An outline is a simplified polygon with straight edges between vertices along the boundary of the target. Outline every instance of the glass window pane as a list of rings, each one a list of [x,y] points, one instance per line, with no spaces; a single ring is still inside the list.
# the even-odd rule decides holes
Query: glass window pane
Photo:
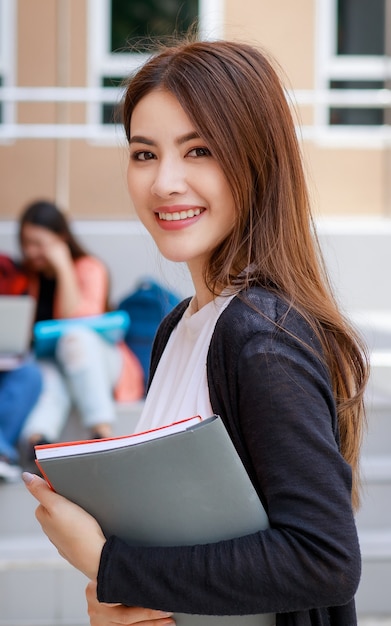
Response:
[[[384,124],[384,110],[380,108],[366,108],[330,107],[329,120],[331,125],[362,125],[367,126],[380,125]],[[380,89],[384,88],[384,83],[380,81],[330,81],[330,89]]]
[[[385,55],[385,0],[337,0],[338,28],[337,54],[342,55]]]
[[[101,110],[101,120],[103,124],[113,124],[119,122],[120,118],[118,105],[108,102],[110,103],[103,103]],[[112,76],[108,77],[103,77],[102,82],[102,87],[120,87],[123,83],[126,77],[115,77]]]
[[[112,22],[111,37],[111,52],[125,52],[129,44],[140,52],[146,51],[150,37],[159,39],[186,32],[198,17],[198,0],[111,0],[111,18]]]

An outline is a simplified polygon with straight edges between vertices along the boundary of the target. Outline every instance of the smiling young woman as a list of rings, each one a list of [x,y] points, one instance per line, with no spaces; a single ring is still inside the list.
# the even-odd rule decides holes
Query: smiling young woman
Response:
[[[165,257],[188,264],[194,284],[194,296],[184,301],[162,322],[154,343],[148,393],[137,430],[157,427],[196,414],[206,417],[219,413],[269,516],[269,529],[227,541],[194,546],[146,548],[127,545],[117,537],[104,538],[94,519],[61,499],[61,512],[55,512],[57,497],[35,478],[28,486],[41,503],[40,520],[45,531],[69,561],[98,582],[89,584],[87,595],[91,624],[171,624],[170,612],[203,615],[232,615],[238,625],[242,615],[269,614],[272,626],[354,626],[356,622],[354,596],[360,577],[360,552],[353,511],[359,500],[358,462],[363,422],[363,395],[367,378],[366,350],[339,311],[328,285],[317,246],[296,132],[282,84],[266,54],[244,43],[220,41],[212,42],[185,42],[156,54],[129,80],[124,101],[124,125],[129,142],[128,188],[136,211]],[[77,520],[82,539],[76,541],[70,530]]]

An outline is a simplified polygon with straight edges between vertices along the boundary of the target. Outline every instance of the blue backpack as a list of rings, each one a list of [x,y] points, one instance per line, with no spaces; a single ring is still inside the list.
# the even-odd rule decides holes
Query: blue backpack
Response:
[[[165,316],[182,300],[175,294],[166,289],[156,282],[149,279],[144,279],[136,286],[135,290],[122,300],[118,305],[118,309],[126,311],[130,318],[130,325],[124,337],[125,342],[128,346],[138,358],[143,368],[146,382],[148,379],[151,353],[153,341],[160,323]]]

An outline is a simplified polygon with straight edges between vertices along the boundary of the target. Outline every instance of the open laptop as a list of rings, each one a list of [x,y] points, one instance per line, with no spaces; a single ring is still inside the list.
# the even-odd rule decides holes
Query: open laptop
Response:
[[[35,300],[31,297],[27,295],[17,296],[0,295],[0,370],[5,370],[12,369],[20,365],[29,353],[36,306]]]

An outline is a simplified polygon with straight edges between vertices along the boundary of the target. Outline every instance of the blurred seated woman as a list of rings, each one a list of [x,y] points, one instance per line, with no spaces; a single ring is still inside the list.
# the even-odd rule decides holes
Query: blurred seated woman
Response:
[[[84,425],[93,439],[112,436],[112,425],[115,419],[115,401],[135,401],[143,396],[143,375],[141,365],[136,357],[124,343],[112,344],[82,324],[64,333],[57,343],[53,358],[39,359],[43,378],[43,391],[36,406],[29,416],[23,429],[22,436],[31,445],[58,440],[73,404],[78,411]],[[28,292],[37,299],[36,321],[66,318],[78,318],[103,314],[108,310],[109,281],[107,269],[100,260],[86,252],[73,233],[65,216],[52,202],[38,201],[28,206],[21,216],[19,236],[24,266],[28,280]]]

